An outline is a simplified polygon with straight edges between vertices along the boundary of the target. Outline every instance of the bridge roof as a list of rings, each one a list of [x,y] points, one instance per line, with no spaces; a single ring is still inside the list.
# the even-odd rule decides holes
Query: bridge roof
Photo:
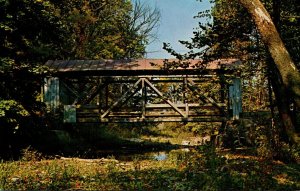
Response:
[[[205,64],[199,59],[182,61],[180,62],[176,59],[138,59],[134,60],[50,60],[46,62],[44,66],[46,66],[49,70],[55,74],[62,75],[69,75],[100,76],[114,76],[118,75],[122,76],[131,75],[144,75],[179,74],[199,74],[199,72],[204,73],[208,73],[212,71],[220,71],[226,69],[226,71],[231,71],[236,70],[241,63],[241,61],[237,59],[220,59],[206,63]]]

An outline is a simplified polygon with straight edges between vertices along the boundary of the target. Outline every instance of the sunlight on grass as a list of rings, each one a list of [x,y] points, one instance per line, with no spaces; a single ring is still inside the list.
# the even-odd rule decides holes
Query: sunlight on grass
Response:
[[[0,162],[0,188],[4,190],[62,190],[66,189],[97,190],[225,190],[245,190],[294,190],[300,188],[299,181],[300,179],[299,166],[288,166],[277,162],[256,160],[257,158],[242,157],[241,155],[227,154],[226,157],[219,154],[212,148],[208,147],[203,147],[198,150],[169,152],[166,160],[157,160],[145,159],[137,157],[133,160],[129,161],[118,161],[114,157],[97,159],[65,158],[49,160],[41,160],[6,162]]]

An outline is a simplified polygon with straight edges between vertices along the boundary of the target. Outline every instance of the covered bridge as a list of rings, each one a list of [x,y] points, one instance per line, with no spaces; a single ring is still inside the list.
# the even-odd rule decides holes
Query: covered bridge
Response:
[[[44,101],[51,112],[56,113],[63,113],[64,122],[149,122],[175,121],[194,122],[211,121],[223,121],[231,118],[238,119],[242,109],[241,88],[241,82],[238,70],[241,63],[238,59],[222,59],[205,63],[200,60],[191,60],[181,61],[174,59],[165,60],[161,59],[139,59],[137,60],[49,60],[44,64],[49,70],[48,76],[45,76],[42,90]]]

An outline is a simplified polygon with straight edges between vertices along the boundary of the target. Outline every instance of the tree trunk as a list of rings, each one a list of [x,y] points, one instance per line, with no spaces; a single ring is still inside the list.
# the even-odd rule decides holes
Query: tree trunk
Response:
[[[293,97],[295,101],[297,106],[300,107],[300,74],[290,56],[283,43],[269,14],[262,4],[259,0],[239,0],[242,6],[246,8],[252,17],[261,35],[262,40],[268,48],[271,55],[279,71],[284,85],[286,89],[290,92]]]
[[[279,115],[282,121],[282,124],[285,130],[281,136],[285,141],[295,142],[296,141],[292,141],[297,139],[297,137],[292,137],[297,134],[295,134],[295,130],[293,121],[292,116],[289,105],[290,104],[289,100],[287,96],[288,95],[285,88],[284,87],[281,80],[280,75],[277,69],[274,65],[273,63],[274,63],[272,59],[270,58],[268,62],[269,66],[268,65],[269,70],[268,74],[272,85],[276,100],[276,104],[279,112]]]
[[[291,95],[295,102],[297,107],[300,107],[300,74],[286,49],[284,44],[281,39],[277,30],[269,14],[263,5],[259,0],[238,0],[241,4],[249,13],[253,19],[260,33],[263,43],[267,46],[276,66],[274,68],[278,69],[280,79],[281,83],[274,83],[278,85],[282,84],[281,87],[276,87],[278,92],[276,97],[278,105],[278,109],[285,111],[280,111],[283,124],[285,128],[286,133],[288,136],[291,143],[299,143],[300,139],[295,132],[295,126],[291,123],[290,118],[284,108],[288,107],[280,104],[289,104],[284,102],[286,101],[281,102],[280,99],[285,98],[290,98],[287,96]],[[274,74],[278,73],[274,70]]]

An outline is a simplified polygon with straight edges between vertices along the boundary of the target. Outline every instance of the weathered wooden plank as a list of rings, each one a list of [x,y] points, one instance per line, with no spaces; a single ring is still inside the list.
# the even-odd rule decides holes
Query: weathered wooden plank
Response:
[[[197,97],[198,97],[202,100],[204,100],[211,104],[217,108],[223,113],[225,114],[226,112],[225,113],[224,108],[221,107],[217,104],[219,103],[214,102],[216,101],[212,99],[212,98],[204,96],[198,89],[200,88],[196,87],[196,84],[190,79],[188,79],[189,84],[188,85],[189,89],[194,92],[195,92]]]
[[[83,65],[84,61],[82,60],[76,60],[72,69],[72,71],[81,71],[81,69]]]
[[[58,71],[64,63],[66,61],[62,60],[57,60],[53,62],[51,66],[51,68],[52,68],[56,71]]]
[[[93,70],[98,70],[96,69],[100,66],[99,65],[101,66],[106,64],[104,64],[100,61],[102,60],[91,60],[90,63],[89,69],[86,71]]]
[[[163,77],[162,76],[156,77],[152,77],[151,80],[149,76],[138,76],[141,78],[145,77],[146,78],[152,83],[182,83],[182,79],[180,79],[180,77],[173,76]],[[111,78],[106,81],[108,83],[120,84],[125,83],[132,83],[136,82],[136,79],[128,78],[129,79],[123,78],[118,79],[112,78]],[[196,83],[203,83],[207,82],[212,83],[220,83],[216,81],[211,81],[211,79],[202,79],[202,75],[200,79],[200,77],[196,79],[197,78],[192,78],[192,80]]]
[[[126,100],[127,96],[131,94],[132,94],[132,93],[134,90],[134,88],[138,88],[137,87],[142,80],[143,79],[139,79],[135,84],[122,95],[120,99],[119,99],[105,112],[101,115],[101,118],[103,118],[107,116],[112,110],[115,107],[120,103]]]
[[[95,118],[99,118],[99,113],[76,113],[77,118],[90,118],[94,117]]]
[[[166,122],[221,122],[229,120],[225,117],[216,117],[198,118],[183,118],[177,117],[175,118],[171,117],[169,118],[123,118],[125,119],[119,118],[120,119],[105,118],[101,119],[101,122],[110,123],[130,123],[145,122],[149,123]]]
[[[91,65],[93,64],[93,60],[87,60],[83,62],[81,69],[82,71],[86,71],[90,70]]]
[[[147,92],[147,89],[145,85],[145,81],[143,77],[142,82],[142,117],[144,118],[146,114],[146,107],[145,107],[147,100],[146,101],[147,97],[146,99]]]
[[[110,112],[109,116],[113,116],[124,115],[130,115],[128,116],[133,115],[142,115],[142,112],[140,111],[130,111],[132,112],[124,111],[114,111]]]
[[[64,68],[63,68],[58,71],[65,72],[73,71],[74,66],[76,65],[76,61],[72,60],[71,59],[68,63],[68,65]]]
[[[239,119],[240,115],[241,112],[242,114],[242,97],[241,86],[241,82],[240,78],[231,79],[233,84],[229,87],[229,97],[230,109],[232,109],[232,119],[235,120]]]
[[[173,103],[169,100],[165,98],[164,97],[162,93],[152,84],[145,78],[144,77],[145,82],[149,85],[147,86],[150,86],[152,90],[154,90],[157,94],[158,95],[166,102],[176,111],[183,117],[187,117],[186,116],[179,108],[174,105],[174,103]]]
[[[56,112],[57,108],[58,109],[60,102],[60,97],[59,99],[60,94],[59,87],[59,78],[55,77],[51,77],[49,78],[45,78],[44,81],[45,81],[44,86],[44,92],[45,90],[44,96],[44,100],[47,106],[52,112]]]
[[[45,65],[49,70],[50,71],[54,71],[55,70],[53,66],[52,68],[52,64],[55,62],[52,60],[48,60],[45,64]]]
[[[144,106],[148,109],[159,109],[170,108],[172,107],[168,104],[147,104]],[[188,103],[188,107],[191,108],[207,108],[211,107],[211,108],[215,106],[212,104],[204,104],[192,103]],[[183,108],[187,106],[186,105],[182,103],[178,103],[180,104],[174,104],[175,106],[179,108]],[[226,107],[226,104],[224,103],[217,103],[219,107]]]
[[[148,117],[176,117],[180,116],[179,114],[173,111],[151,111],[147,112],[145,116]],[[220,116],[223,115],[219,112],[211,111],[203,111],[199,112],[193,111],[189,111],[188,116],[200,116],[198,117],[203,116]]]
[[[99,114],[99,109],[77,109],[77,112],[78,114],[83,113],[94,113]]]
[[[113,70],[114,68],[114,64],[113,60],[107,60],[105,63],[105,69],[103,70]],[[102,69],[103,69],[103,68],[102,67]]]
[[[100,117],[94,117],[92,118],[77,118],[77,123],[97,123],[101,122],[99,118]]]
[[[222,69],[226,68],[226,70],[236,70],[237,68],[241,63],[239,60],[235,59],[221,59],[210,62],[206,64],[204,69],[200,70],[198,66],[196,65],[203,61],[202,60],[192,59],[194,60],[184,61],[190,63],[189,66],[185,67],[180,67],[172,69],[168,69],[173,67],[165,67],[166,65],[165,59],[139,59],[135,60],[129,59],[125,59],[121,60],[96,60],[102,62],[106,62],[106,65],[103,67],[101,67],[101,70],[112,70],[110,69],[114,68],[117,70],[160,70],[164,69],[171,72],[175,70],[179,70],[183,71],[190,70],[196,70],[200,71],[205,70],[213,70]],[[174,63],[179,62],[179,60],[173,59],[169,59],[168,63]],[[85,60],[79,60],[77,61],[84,62],[86,61]],[[56,60],[52,62],[60,62]],[[65,62],[64,60],[61,62]],[[99,69],[98,66],[97,69]]]
[[[68,65],[70,61],[66,61],[62,63],[61,63],[59,67],[58,69],[57,67],[57,70],[61,70],[62,69],[63,70],[68,67]]]
[[[146,113],[145,111],[144,117],[173,117],[177,116],[181,117],[179,116],[181,115],[174,111],[147,111]],[[138,116],[143,117],[142,114],[144,114],[140,111],[134,111],[130,112],[126,111],[127,112],[110,112],[108,116],[106,117],[134,117]],[[223,115],[219,112],[217,111],[200,111],[202,112],[196,111],[189,111],[188,115],[191,116],[220,116]],[[99,115],[99,111],[78,111],[77,109],[77,116],[80,117],[98,117]]]
[[[79,109],[97,109],[100,107],[97,105],[93,105],[89,104],[87,105],[79,105],[81,106],[77,108]]]
[[[76,123],[76,106],[74,105],[64,105],[64,117],[63,122],[66,123]]]

